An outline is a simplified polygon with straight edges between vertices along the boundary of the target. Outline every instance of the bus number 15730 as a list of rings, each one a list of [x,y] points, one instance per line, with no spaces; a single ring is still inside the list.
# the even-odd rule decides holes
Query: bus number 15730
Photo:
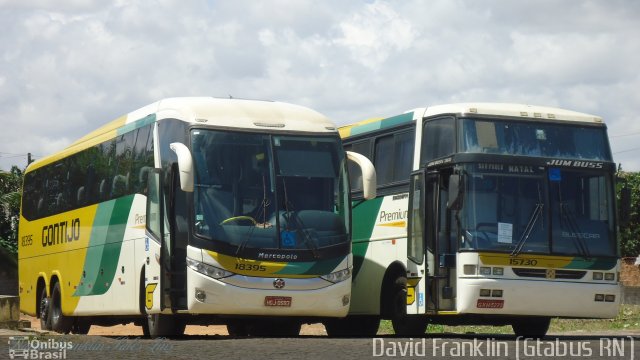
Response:
[[[510,261],[510,265],[521,266],[536,266],[538,262],[536,259],[529,259],[515,258],[511,258]]]

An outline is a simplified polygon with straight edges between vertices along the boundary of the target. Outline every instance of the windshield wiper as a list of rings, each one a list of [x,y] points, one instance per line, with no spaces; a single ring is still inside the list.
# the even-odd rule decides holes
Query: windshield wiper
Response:
[[[575,217],[569,208],[567,203],[563,201],[562,191],[560,183],[558,186],[558,193],[559,207],[561,219],[561,229],[565,225],[574,236],[574,244],[577,250],[580,255],[586,258],[590,257],[588,249],[584,240],[581,236],[582,232],[580,230]]]
[[[581,232],[576,220],[575,216],[571,211],[566,203],[560,201],[560,210],[562,222],[563,226],[565,223],[570,232],[570,234],[573,233],[574,244],[580,255],[586,258],[590,258],[590,254],[586,244],[584,238],[581,237],[582,232]]]
[[[304,225],[304,224],[297,214],[293,211],[285,213],[285,217],[288,225],[292,224],[299,230],[294,232],[302,234],[304,244],[310,249],[315,259],[319,257],[318,251],[318,247],[317,243],[313,237],[309,234]],[[287,229],[288,232],[292,230]]]
[[[542,213],[542,211],[544,204],[540,203],[537,203],[529,219],[524,231],[522,235],[511,254],[511,256],[517,256],[521,252],[533,229],[538,219]]]

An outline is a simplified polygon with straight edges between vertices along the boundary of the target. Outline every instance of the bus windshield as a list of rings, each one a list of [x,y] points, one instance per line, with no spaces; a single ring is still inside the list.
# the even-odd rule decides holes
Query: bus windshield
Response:
[[[195,233],[201,237],[234,246],[239,253],[243,248],[265,249],[316,249],[348,242],[349,219],[347,182],[345,160],[337,137],[280,136],[276,135],[196,129],[192,131],[192,150],[195,167],[194,209]]]
[[[593,256],[616,256],[616,246],[613,207],[610,178],[606,175],[587,171],[495,164],[466,165],[464,204],[457,216],[460,229],[460,249],[509,252],[515,255],[522,253],[538,253],[588,257]]]
[[[554,157],[588,160],[611,161],[611,156],[604,126],[583,126],[569,125],[547,122],[537,122],[473,119],[461,119],[460,134],[460,142],[461,152],[531,156]]]

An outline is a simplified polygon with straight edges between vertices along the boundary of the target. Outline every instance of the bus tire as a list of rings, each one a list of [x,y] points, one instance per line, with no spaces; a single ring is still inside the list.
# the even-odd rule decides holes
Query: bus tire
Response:
[[[543,338],[546,334],[549,328],[551,319],[547,317],[533,317],[531,318],[524,318],[516,320],[512,324],[512,328],[516,336],[516,337],[535,338]]]
[[[295,337],[299,336],[302,324],[298,321],[294,320],[285,320],[269,321],[260,320],[248,323],[246,328],[249,336],[260,337]]]
[[[43,286],[40,291],[38,298],[38,302],[40,319],[40,324],[41,330],[51,330],[50,302],[50,298],[47,295],[46,288]]]
[[[141,272],[140,278],[139,301],[139,307],[141,316],[141,320],[136,323],[142,327],[143,335],[146,339],[151,337],[149,329],[149,325],[147,317],[146,308],[145,301],[146,303],[145,294],[145,273],[143,268]]]
[[[399,279],[394,287],[394,290],[392,300],[391,319],[393,328],[396,336],[403,337],[420,336],[424,336],[428,325],[428,320],[425,316],[417,315],[408,315],[406,311],[407,303],[407,293],[406,286],[402,286],[402,284],[406,284],[406,280]]]
[[[50,312],[51,329],[59,333],[68,334],[71,330],[74,321],[73,317],[66,316],[62,312],[62,299],[60,287],[60,284],[57,280],[54,284],[51,295],[50,308],[49,312]]]
[[[184,323],[172,315],[156,314],[148,314],[147,317],[148,335],[150,338],[165,337],[175,337],[182,336],[186,327]]]
[[[245,337],[249,336],[248,324],[244,321],[240,320],[231,320],[226,324],[228,335],[234,337]]]
[[[326,320],[324,324],[328,337],[373,337],[377,334],[380,324],[380,317],[376,316],[349,316],[345,318],[338,318]]]
[[[92,325],[91,323],[85,320],[77,317],[71,329],[71,333],[81,335],[85,335],[89,332]]]

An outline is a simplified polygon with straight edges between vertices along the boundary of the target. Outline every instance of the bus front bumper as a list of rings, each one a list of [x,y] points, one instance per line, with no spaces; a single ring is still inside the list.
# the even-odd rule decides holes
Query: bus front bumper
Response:
[[[613,318],[617,316],[621,299],[621,292],[619,284],[602,284],[550,281],[510,280],[464,278],[458,280],[457,309],[458,314],[528,315],[537,316],[591,318]],[[479,296],[482,289],[491,291],[491,296]],[[501,289],[503,296],[497,296]]]
[[[277,289],[274,284],[273,289],[239,287],[217,280],[197,272],[191,268],[187,268],[187,278],[189,291],[187,295],[189,313],[200,314],[267,316],[342,317],[347,315],[349,309],[351,297],[351,279],[316,289],[295,290],[287,289],[287,283],[301,285],[306,280],[317,282],[317,278],[309,279],[292,279],[284,278],[284,287]],[[270,278],[269,282],[275,282],[276,278]]]

